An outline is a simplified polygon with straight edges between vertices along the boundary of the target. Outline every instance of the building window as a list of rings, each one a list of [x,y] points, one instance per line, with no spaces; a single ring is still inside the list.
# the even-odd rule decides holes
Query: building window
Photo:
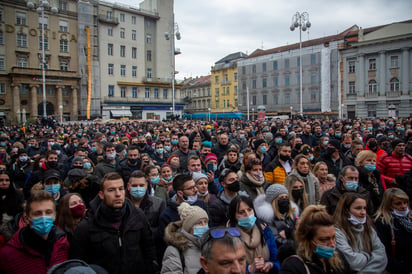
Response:
[[[297,57],[297,67],[300,67],[300,57]]]
[[[376,105],[369,104],[368,106],[367,104],[368,117],[376,117]]]
[[[255,89],[257,88],[257,83],[256,79],[253,79],[252,82],[252,88]]]
[[[217,84],[219,81],[219,76],[215,76],[215,83]]]
[[[273,70],[277,70],[278,68],[278,61],[273,61]]]
[[[298,74],[297,77],[297,84],[300,84],[300,74]]]
[[[218,97],[219,95],[219,88],[215,88],[215,97]]]
[[[0,31],[0,45],[3,45],[4,43],[4,36],[2,31]]]
[[[263,100],[263,105],[266,105],[267,103],[267,95],[264,95],[262,96]]]
[[[242,67],[242,74],[245,75],[246,73],[246,67]]]
[[[137,98],[138,96],[138,88],[136,87],[132,87],[132,98]]]
[[[121,13],[120,14],[120,22],[125,22],[125,14]]]
[[[120,75],[122,76],[126,76],[126,65],[121,65],[120,68]]]
[[[113,28],[112,27],[108,27],[107,31],[108,29],[108,36],[113,36]]]
[[[108,75],[114,75],[114,64],[108,64]]]
[[[265,72],[266,72],[267,68],[267,67],[266,63],[263,63],[262,66],[262,71]]]
[[[125,98],[126,96],[126,87],[121,87],[121,98]]]
[[[60,64],[60,70],[63,71],[68,71],[68,62],[66,61],[61,61]]]
[[[238,86],[234,86],[234,95],[237,95],[238,93]]]
[[[246,81],[242,81],[242,89],[245,90],[247,89],[246,85]]]
[[[390,91],[397,91],[401,90],[399,88],[399,80],[396,78],[392,78],[390,81]]]
[[[48,29],[48,17],[43,17],[45,18],[39,17],[39,21],[38,28],[41,29],[42,29],[42,24],[44,27],[44,29]]]
[[[137,48],[133,47],[132,47],[132,58],[135,59],[137,58]]]
[[[16,25],[26,25],[26,14],[21,12],[16,12]]]
[[[238,74],[236,71],[234,74],[234,81],[237,81],[238,79]]]
[[[120,57],[125,57],[126,53],[125,54],[126,48],[124,45],[121,45],[120,48]]]
[[[256,65],[252,65],[252,73],[256,73]]]
[[[315,54],[311,54],[311,65],[317,64],[316,63],[316,55]]]
[[[228,74],[225,74],[224,76],[225,80],[224,80],[227,85],[228,81]]]
[[[110,20],[112,19],[113,15],[112,11],[107,11],[106,14],[106,18]]]
[[[279,94],[275,94],[274,97],[274,104],[279,104]]]
[[[132,66],[132,77],[137,77],[137,66]]]
[[[145,88],[145,98],[150,98],[150,88]]]
[[[355,73],[356,71],[356,65],[355,61],[349,61],[349,73]]]
[[[150,62],[152,61],[152,55],[150,50],[147,50],[147,61]]]
[[[44,49],[47,50],[49,49],[48,44],[48,38],[44,37]],[[39,49],[42,50],[43,46],[42,41],[43,43],[42,39],[43,41],[42,37],[39,37]]]
[[[4,56],[0,56],[0,71],[5,69],[5,60]]]
[[[290,84],[290,76],[285,76],[285,86],[289,86]]]
[[[168,97],[168,89],[163,89],[163,99],[167,99]]]
[[[67,33],[68,31],[68,23],[67,21],[59,20],[59,30],[60,32],[64,32]]]
[[[120,31],[120,38],[123,38],[124,40],[125,36],[125,28],[121,28]]]
[[[354,81],[350,81],[349,84],[349,94],[356,94],[355,86],[355,82]]]
[[[108,97],[113,97],[114,95],[114,86],[113,85],[109,85],[108,88]]]
[[[312,91],[311,94],[311,102],[314,103],[316,102],[317,92],[316,91]]]
[[[17,60],[17,67],[24,68],[28,67],[27,58],[25,57],[19,57]]]
[[[17,36],[17,47],[27,47],[27,35],[22,33],[18,33]]]
[[[290,93],[285,93],[285,104],[290,104]]]
[[[316,74],[312,74],[311,77],[311,83],[316,83],[317,81],[317,75]]]
[[[136,16],[132,16],[131,18],[133,26],[134,25],[136,24]]]
[[[219,107],[219,101],[216,101],[215,103],[216,105],[217,110]],[[196,108],[196,107],[195,106],[195,108]]]
[[[6,87],[5,83],[0,83],[0,94],[6,94]]]
[[[230,93],[230,87],[227,87],[226,90],[226,95],[229,95]]]
[[[376,94],[377,92],[377,82],[374,80],[370,80],[368,85],[369,89],[369,93],[372,94]]]
[[[256,95],[253,95],[252,98],[252,105],[256,105],[257,103],[256,99]]]
[[[369,59],[369,70],[376,70],[376,59]]]
[[[398,68],[399,66],[398,60],[398,56],[391,56],[391,68]]]
[[[137,34],[136,30],[132,30],[132,36],[131,34],[132,40],[136,40]]]
[[[147,44],[151,44],[152,42],[152,40],[151,35],[146,35],[146,42]]]
[[[108,44],[108,54],[109,56],[113,56],[113,44]]]
[[[151,68],[147,68],[147,78],[150,79],[152,78],[152,69]]]
[[[60,52],[68,52],[68,41],[66,40],[61,39],[60,42]]]
[[[267,88],[267,78],[263,78],[262,81],[262,86],[263,88]]]
[[[290,63],[289,59],[285,59],[284,64],[285,64],[285,68],[289,68],[290,67]]]
[[[60,10],[64,11],[67,10],[67,1],[65,0],[59,0],[59,10]]]
[[[278,77],[274,77],[273,80],[273,85],[276,87],[278,87]]]
[[[154,88],[154,98],[157,99],[159,98],[159,89],[158,88]]]

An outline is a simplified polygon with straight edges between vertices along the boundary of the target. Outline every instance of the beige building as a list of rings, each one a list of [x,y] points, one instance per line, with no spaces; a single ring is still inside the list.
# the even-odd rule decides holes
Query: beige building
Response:
[[[44,45],[45,51],[47,115],[52,115],[59,119],[60,115],[67,120],[74,120],[78,119],[79,103],[78,47],[77,4],[74,0],[49,1],[51,6],[59,8],[58,14],[51,13],[50,9],[45,9],[43,21],[36,11],[38,1],[33,1],[36,7],[32,10],[28,9],[25,2],[10,0],[3,0],[0,4],[0,115],[12,122],[17,122],[43,115],[42,55],[42,45],[41,24],[44,24],[45,32],[45,38]]]

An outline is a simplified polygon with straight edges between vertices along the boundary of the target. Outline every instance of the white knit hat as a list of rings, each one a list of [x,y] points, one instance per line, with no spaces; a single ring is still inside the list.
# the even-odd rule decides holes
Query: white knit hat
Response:
[[[178,208],[178,212],[182,221],[183,221],[182,226],[182,227],[186,232],[190,232],[190,231],[194,225],[200,221],[201,219],[206,218],[208,221],[208,216],[205,210],[204,210],[200,207],[196,206],[192,206],[185,202],[183,202]]]

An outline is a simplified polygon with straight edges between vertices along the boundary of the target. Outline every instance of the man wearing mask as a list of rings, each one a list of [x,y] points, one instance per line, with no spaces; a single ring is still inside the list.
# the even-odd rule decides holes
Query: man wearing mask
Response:
[[[74,259],[79,259],[91,264],[96,264],[104,268],[110,273],[156,273],[156,258],[153,237],[148,221],[141,209],[136,208],[135,206],[129,199],[125,198],[125,185],[120,175],[114,172],[110,172],[103,177],[98,195],[91,203],[95,205],[95,209],[88,216],[88,218],[82,220],[75,230],[73,242],[71,248],[71,254]]]
[[[311,133],[311,128],[310,124],[306,124],[303,128],[303,133],[301,137],[302,139],[303,144],[306,144],[312,147],[314,142],[314,138]]]
[[[116,170],[122,177],[124,182],[128,182],[131,174],[132,173],[137,170],[140,170],[141,166],[140,154],[138,149],[136,145],[132,145],[127,148],[127,151],[126,158],[119,162],[118,167],[117,165]]]
[[[26,150],[24,149],[18,149],[18,154],[17,152],[18,157],[16,162],[12,164],[9,173],[11,181],[13,181],[17,189],[22,189],[26,182],[29,182],[32,175],[32,169],[33,167],[30,158],[29,158]]]
[[[355,139],[351,142],[350,149],[344,154],[347,160],[351,165],[355,165],[355,160],[357,156],[362,150],[363,149],[363,145],[361,141],[357,139]]]
[[[98,177],[99,181],[103,178],[105,174],[116,171],[117,157],[116,159],[117,154],[116,153],[114,144],[110,143],[107,143],[103,149],[105,154],[103,161],[99,162],[96,166],[94,170],[94,174]]]
[[[384,150],[379,147],[376,139],[374,135],[371,134],[367,136],[365,140],[366,141],[366,145],[364,149],[362,150],[370,150],[375,153],[376,153],[376,160],[378,165],[378,163],[380,158],[385,152]]]
[[[333,174],[337,179],[340,172],[345,166],[350,165],[350,163],[342,153],[340,153],[340,143],[337,139],[333,139],[331,140],[330,140],[327,146],[326,153],[322,155],[321,156],[318,161],[323,161],[327,164],[328,168],[329,174]]]
[[[195,155],[196,155],[196,152],[192,150],[189,149],[189,140],[187,136],[181,136],[179,139],[179,149],[173,152],[172,154],[174,155],[178,155],[180,160],[180,169],[183,171],[187,171],[188,160],[190,156]]]
[[[39,147],[39,145],[37,141],[38,140],[34,138],[30,138],[27,142],[27,153],[29,157],[33,159],[39,156],[44,152],[44,148],[43,147]]]
[[[152,156],[152,159],[153,163],[159,166],[162,166],[167,160],[169,156],[169,154],[165,151],[164,146],[162,142],[158,141],[155,145],[155,150]]]
[[[355,192],[365,197],[365,199],[367,202],[367,208],[368,214],[372,215],[374,211],[373,205],[370,199],[369,193],[366,189],[359,185],[359,173],[357,169],[353,165],[348,165],[343,168],[336,182],[336,186],[328,190],[322,195],[321,199],[320,204],[325,205],[327,211],[330,215],[334,214],[336,207],[340,199],[344,193],[349,192]]]
[[[240,149],[240,151],[242,151],[247,148],[248,144],[246,137],[245,130],[241,129],[239,129],[237,133],[237,134],[236,138],[232,139],[231,143],[239,145]]]
[[[65,233],[53,224],[56,217],[56,209],[54,200],[50,193],[42,190],[33,193],[26,205],[26,213],[29,221],[28,225],[18,230],[11,239],[4,247],[0,249],[0,273],[46,273],[49,268],[55,265],[68,260],[69,244]]]
[[[229,138],[227,133],[224,132],[218,135],[218,142],[212,149],[212,153],[213,153],[217,156],[219,164],[223,159],[223,158],[225,155],[230,146],[229,145]]]
[[[284,142],[279,145],[278,155],[268,164],[264,168],[264,172],[265,180],[270,184],[283,184],[288,174],[291,172],[292,168],[293,162],[291,158],[291,148],[290,143]]]
[[[143,136],[139,136],[137,146],[140,154],[146,153],[150,155],[151,156],[153,152],[152,146],[151,148],[148,144],[147,145],[146,138]]]

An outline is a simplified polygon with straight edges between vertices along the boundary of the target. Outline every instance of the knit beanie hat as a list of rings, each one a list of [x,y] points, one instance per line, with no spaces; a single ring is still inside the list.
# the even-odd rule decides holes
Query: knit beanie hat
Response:
[[[269,203],[273,203],[271,202],[279,196],[279,195],[284,194],[288,195],[288,192],[285,186],[278,184],[273,184],[269,186],[266,191],[266,195],[265,200]]]
[[[208,153],[205,158],[205,161],[206,165],[209,161],[213,160],[217,161],[217,156],[213,153]]]
[[[186,232],[190,232],[190,231],[194,225],[200,221],[201,219],[206,218],[208,221],[208,216],[206,212],[200,207],[196,206],[192,206],[185,202],[182,202],[178,208],[178,212],[182,221],[182,227]]]
[[[405,142],[399,138],[395,138],[391,143],[391,147],[394,149],[398,144],[403,143]]]
[[[197,181],[203,178],[208,179],[208,177],[204,174],[201,172],[193,172],[192,177],[195,183],[197,183]]]
[[[339,141],[337,139],[333,139],[329,141],[329,144],[339,150],[340,150],[341,145]]]
[[[265,140],[261,139],[258,139],[253,142],[253,144],[256,151],[257,149],[261,144],[265,143]]]

